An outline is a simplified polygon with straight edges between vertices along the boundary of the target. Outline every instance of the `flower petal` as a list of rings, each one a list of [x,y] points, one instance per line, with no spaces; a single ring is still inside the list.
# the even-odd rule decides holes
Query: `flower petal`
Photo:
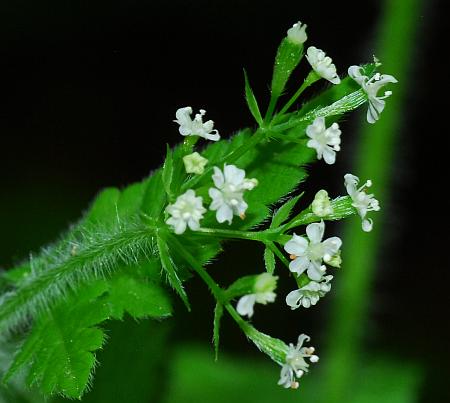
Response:
[[[224,223],[222,222],[228,221],[229,224],[231,224],[233,216],[233,212],[231,208],[227,205],[226,204],[222,204],[218,209],[216,213],[216,218],[219,223]]]
[[[322,219],[320,223],[313,223],[308,225],[306,229],[306,232],[309,239],[312,243],[318,243],[322,240],[324,233],[325,225],[323,221]]]
[[[310,264],[310,260],[305,257],[297,257],[296,259],[290,262],[289,267],[289,268],[291,272],[295,272],[299,276],[307,269]]]
[[[291,307],[292,310],[299,308],[301,304],[300,301],[302,298],[302,293],[298,288],[297,290],[291,291],[286,297],[286,304]]]
[[[295,234],[294,233],[292,239],[287,242],[284,246],[285,251],[290,254],[297,256],[303,256],[305,253],[309,243],[306,239],[302,237]]]
[[[253,316],[254,310],[254,306],[256,299],[254,294],[250,294],[242,297],[238,301],[236,309],[238,313],[242,316],[248,316],[249,318]]]

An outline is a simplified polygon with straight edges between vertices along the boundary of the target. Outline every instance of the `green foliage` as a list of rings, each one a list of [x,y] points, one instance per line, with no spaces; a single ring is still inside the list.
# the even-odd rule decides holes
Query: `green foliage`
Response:
[[[38,384],[44,394],[52,394],[59,393],[70,398],[79,398],[91,381],[92,371],[96,363],[94,352],[103,346],[105,338],[104,331],[97,326],[108,319],[123,319],[125,311],[135,318],[163,318],[171,315],[171,304],[165,292],[158,283],[141,277],[143,269],[134,267],[119,272],[108,280],[99,280],[84,287],[67,297],[65,301],[55,306],[48,315],[42,315],[35,323],[27,339],[20,349],[4,378],[6,383],[20,368],[30,366],[28,380],[29,385]],[[155,272],[159,268],[156,260],[144,270]]]
[[[252,115],[255,119],[259,126],[263,126],[263,119],[259,108],[258,103],[255,97],[252,89],[250,85],[246,71],[244,69],[245,87],[245,95],[247,104]]]
[[[265,268],[268,273],[273,274],[275,270],[275,257],[273,252],[267,245],[264,250],[264,254],[263,256],[264,258]]]
[[[159,235],[157,238],[157,242],[159,254],[161,261],[162,266],[167,276],[168,281],[171,286],[178,294],[186,306],[187,309],[190,310],[190,306],[188,300],[188,298],[181,281],[178,275],[178,270],[169,252],[168,246],[165,241]]]
[[[295,197],[291,198],[285,203],[277,210],[275,212],[273,215],[272,220],[270,226],[270,228],[274,228],[278,227],[288,219],[291,212],[300,198],[302,197],[303,193],[302,194]]]
[[[307,177],[305,166],[315,160],[315,151],[306,147],[302,139],[306,125],[318,116],[337,117],[365,102],[365,95],[344,79],[342,84],[325,93],[317,105],[306,104],[299,112],[284,116],[282,122],[270,129],[261,128],[254,132],[243,130],[231,138],[209,145],[202,153],[210,161],[204,175],[188,177],[182,168],[181,157],[192,150],[194,142],[188,141],[172,150],[168,149],[164,165],[145,180],[121,190],[110,188],[101,192],[81,222],[74,226],[57,242],[44,249],[28,261],[2,275],[0,282],[3,292],[0,298],[0,330],[8,332],[16,331],[19,325],[32,323],[32,327],[6,375],[7,380],[25,366],[30,366],[28,382],[39,386],[45,394],[56,393],[76,398],[82,395],[91,381],[96,359],[95,352],[102,347],[105,337],[100,325],[109,319],[123,319],[126,313],[135,318],[164,318],[172,313],[167,292],[161,284],[162,276],[190,309],[183,283],[193,269],[204,279],[217,299],[223,294],[202,267],[220,252],[223,240],[188,231],[180,236],[172,235],[165,224],[165,206],[191,187],[209,203],[208,189],[212,186],[212,167],[232,163],[245,170],[247,177],[258,179],[259,185],[245,196],[249,206],[244,220],[235,219],[229,230],[247,230],[261,224],[271,216],[271,206],[297,188]],[[285,347],[284,343],[261,333],[240,320],[239,324],[258,347],[278,363],[282,361]],[[301,58],[301,46],[295,55],[289,54],[291,44],[283,40],[278,54],[289,59],[292,66],[275,64],[273,89],[285,84],[292,70]],[[274,216],[270,226],[274,229],[286,221],[300,196],[296,196],[281,206]],[[339,219],[355,212],[347,199],[333,201],[337,211],[328,219]],[[246,97],[251,111],[258,123],[263,119],[246,77]],[[286,225],[285,229],[317,220],[307,209]],[[274,244],[269,242],[264,254],[266,270],[273,273],[275,267]],[[217,353],[220,322],[225,305],[217,304],[214,322],[214,342]],[[202,223],[204,228],[217,226],[214,212],[208,210]],[[236,283],[227,294],[238,297]]]

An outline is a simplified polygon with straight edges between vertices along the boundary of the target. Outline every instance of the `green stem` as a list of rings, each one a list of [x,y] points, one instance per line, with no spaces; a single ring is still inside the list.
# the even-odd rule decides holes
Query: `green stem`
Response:
[[[197,233],[201,233],[219,237],[222,238],[243,239],[264,242],[266,242],[268,237],[268,233],[264,232],[256,232],[235,230],[231,230],[210,228],[201,228],[195,232]]]
[[[272,93],[271,96],[268,108],[264,119],[264,123],[267,125],[269,123],[275,109],[279,96]]]
[[[283,107],[277,115],[273,120],[273,124],[277,123],[289,109],[296,101],[303,92],[311,85],[320,79],[320,76],[313,70],[312,70],[305,79],[301,86],[291,98]]]
[[[214,280],[207,272],[198,262],[194,256],[180,243],[176,237],[169,233],[168,239],[176,246],[177,250],[192,267],[194,270],[208,286],[216,300],[224,306],[230,315],[244,332],[246,331],[249,325],[247,323],[237,312],[232,305],[228,302],[224,302],[223,291],[217,284]]]
[[[178,241],[177,237],[169,233],[168,232],[167,237],[171,243],[175,245],[179,254],[188,262],[197,273],[208,286],[216,299],[218,301],[222,303],[222,295],[223,291],[206,271],[198,262],[196,258]]]

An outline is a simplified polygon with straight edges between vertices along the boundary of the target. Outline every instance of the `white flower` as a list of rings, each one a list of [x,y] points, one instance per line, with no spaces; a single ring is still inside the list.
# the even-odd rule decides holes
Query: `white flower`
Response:
[[[362,74],[362,66],[349,66],[348,72],[349,76],[357,82],[368,96],[369,108],[367,112],[367,121],[372,124],[378,120],[381,113],[385,107],[385,103],[384,99],[392,95],[392,91],[385,91],[384,96],[376,96],[380,88],[389,83],[398,83],[397,79],[391,75],[381,75],[377,73],[371,78],[368,77]]]
[[[287,36],[290,41],[298,45],[302,45],[307,39],[307,35],[305,29],[306,31],[307,26],[306,24],[302,24],[299,20],[299,22],[294,24],[287,32]]]
[[[317,192],[311,206],[312,211],[316,216],[320,217],[324,217],[333,214],[333,208],[329,197],[327,191],[322,189]]]
[[[373,224],[373,220],[365,218],[368,212],[373,211],[380,211],[380,206],[378,201],[373,194],[366,194],[365,189],[370,187],[372,183],[369,179],[365,184],[358,188],[359,179],[357,176],[350,174],[346,174],[344,177],[346,189],[353,201],[352,206],[356,208],[358,213],[362,220],[362,227],[363,231],[368,232],[372,231]]]
[[[318,160],[322,159],[322,155],[327,164],[334,164],[336,159],[336,151],[340,151],[340,139],[341,131],[338,124],[334,123],[327,129],[325,125],[325,117],[317,117],[312,124],[307,127],[306,132],[307,136],[312,140],[307,141],[307,146],[316,150]]]
[[[334,276],[329,275],[324,277],[322,282],[310,281],[308,284],[301,288],[290,292],[286,297],[286,302],[293,310],[303,306],[304,308],[308,308],[312,305],[316,305],[320,298],[322,297],[331,290],[331,286],[330,282]]]
[[[200,175],[204,172],[204,168],[208,161],[207,159],[201,156],[198,152],[194,152],[194,153],[187,155],[183,157],[183,162],[187,173],[192,173]]]
[[[240,298],[236,307],[237,311],[241,316],[245,316],[252,317],[254,312],[254,304],[257,303],[265,305],[270,302],[270,303],[275,301],[276,295],[274,291],[276,287],[276,284],[278,277],[272,275],[268,273],[263,273],[257,277],[254,287],[254,293],[246,295]]]
[[[243,198],[243,194],[245,190],[252,190],[259,182],[255,179],[249,179],[245,178],[245,171],[236,167],[235,165],[228,165],[224,164],[224,168],[223,173],[218,167],[214,167],[214,173],[212,176],[216,188],[213,187],[209,189],[209,194],[212,199],[210,210],[216,211],[216,220],[220,223],[227,221],[231,224],[234,214],[243,218],[248,205]]]
[[[180,134],[184,136],[196,135],[212,141],[217,141],[221,138],[217,130],[213,130],[214,122],[211,120],[206,121],[208,122],[203,123],[203,117],[207,111],[200,109],[199,114],[196,114],[193,120],[191,119],[192,109],[191,107],[185,107],[179,108],[176,112],[176,120],[173,121],[180,125],[179,130]]]
[[[337,254],[342,244],[340,237],[331,237],[322,242],[325,226],[322,220],[320,223],[312,223],[307,226],[306,231],[309,240],[294,234],[292,239],[285,244],[284,249],[291,255],[292,261],[289,266],[290,271],[296,273],[299,277],[306,269],[309,279],[316,281],[320,281],[325,273],[326,267],[322,265],[322,261],[326,262],[331,260],[333,256]]]
[[[334,84],[339,84],[341,80],[337,74],[336,70],[336,66],[332,63],[332,59],[328,56],[326,56],[325,52],[311,45],[307,50],[306,58],[315,72],[321,77],[329,81]]]
[[[200,227],[199,221],[203,218],[203,214],[207,211],[202,204],[202,197],[196,197],[195,193],[191,188],[183,194],[179,196],[174,204],[171,204],[166,207],[166,212],[172,216],[166,220],[166,223],[171,226],[176,234],[181,234],[185,232],[187,226],[194,231],[199,229]]]
[[[301,378],[308,370],[309,364],[304,358],[309,358],[310,362],[314,363],[318,362],[319,358],[317,355],[314,355],[315,347],[302,347],[305,340],[309,343],[310,337],[302,333],[298,338],[297,347],[290,343],[287,351],[285,363],[282,367],[278,384],[286,388],[298,389],[299,385],[297,379]]]

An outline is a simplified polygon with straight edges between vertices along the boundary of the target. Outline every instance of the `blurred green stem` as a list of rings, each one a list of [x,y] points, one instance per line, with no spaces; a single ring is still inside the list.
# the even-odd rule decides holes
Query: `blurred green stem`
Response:
[[[376,268],[381,266],[382,262],[378,260],[383,233],[388,229],[386,215],[374,214],[374,231],[368,234],[361,231],[361,223],[357,219],[345,224],[343,238],[344,242],[342,275],[336,278],[336,296],[332,306],[330,325],[327,331],[328,339],[328,351],[323,353],[324,377],[319,401],[329,403],[352,402],[352,392],[358,381],[359,367],[364,364],[361,354],[362,337],[367,329],[368,307],[374,304],[370,294]],[[381,73],[393,74],[400,82],[393,87],[394,95],[387,100],[385,110],[376,124],[369,125],[364,121],[364,132],[360,134],[361,142],[356,153],[357,159],[354,163],[354,173],[363,180],[372,179],[374,184],[374,193],[379,200],[383,211],[388,210],[390,185],[390,179],[394,173],[392,166],[395,151],[396,135],[399,131],[405,104],[405,92],[412,84],[409,73],[410,67],[413,63],[416,30],[418,26],[421,7],[424,3],[419,0],[385,1],[378,34],[377,55],[383,64],[380,69]]]

